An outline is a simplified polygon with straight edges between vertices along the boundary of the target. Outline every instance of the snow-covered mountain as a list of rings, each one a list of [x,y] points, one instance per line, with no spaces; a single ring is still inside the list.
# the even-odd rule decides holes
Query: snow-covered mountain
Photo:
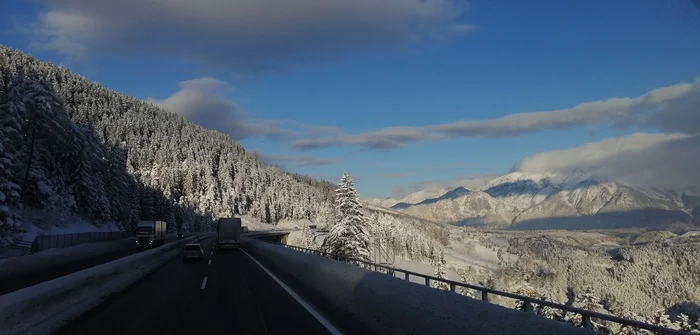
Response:
[[[418,217],[434,221],[458,224],[495,226],[528,229],[568,229],[659,226],[677,223],[690,223],[700,219],[700,199],[696,188],[680,191],[641,187],[597,177],[595,170],[576,169],[568,173],[528,173],[516,171],[494,178],[478,189],[471,190],[461,187],[453,188],[413,203],[397,200],[390,208]],[[388,198],[384,203],[391,203]]]
[[[166,220],[170,227],[207,230],[216,218],[230,216],[237,212],[270,224],[285,219],[296,220],[318,218],[331,209],[335,185],[263,164],[258,157],[225,134],[204,128],[156,106],[107,89],[67,70],[36,59],[19,51],[0,45],[0,246],[13,243],[21,237],[31,238],[37,231],[50,232],[75,221],[75,217],[98,226],[113,222],[118,228],[131,229],[140,220]]]
[[[390,198],[371,198],[361,199],[364,203],[376,206],[390,208],[398,204],[416,204],[421,202],[427,199],[437,198],[443,195],[453,189],[448,187],[435,191],[422,190],[409,194],[405,197],[398,199]]]

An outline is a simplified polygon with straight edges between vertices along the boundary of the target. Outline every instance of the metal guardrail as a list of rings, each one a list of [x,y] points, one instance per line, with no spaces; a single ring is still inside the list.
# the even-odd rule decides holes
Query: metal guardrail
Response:
[[[31,248],[32,252],[36,252],[52,248],[60,248],[69,247],[84,243],[115,240],[122,238],[126,238],[132,235],[132,233],[127,231],[113,231],[111,232],[88,232],[67,234],[49,235],[40,235],[35,238]]]
[[[441,282],[449,285],[450,291],[455,292],[457,287],[467,288],[481,292],[481,300],[489,302],[489,294],[523,301],[523,311],[527,312],[531,312],[533,308],[533,304],[551,307],[556,309],[581,315],[582,319],[582,324],[584,328],[593,329],[595,328],[591,320],[592,318],[609,321],[623,326],[627,326],[650,331],[662,334],[677,335],[688,335],[692,333],[676,330],[641,322],[627,319],[611,315],[599,313],[526,296],[505,292],[476,285],[469,284],[443,279],[406,270],[399,269],[384,265],[325,252],[296,246],[267,241],[266,242],[283,246],[290,249],[302,252],[321,256],[351,263],[363,264],[365,268],[378,272],[385,272],[389,274],[404,273],[404,279],[409,282],[410,276],[414,276],[423,278],[426,286],[430,286],[431,282]]]

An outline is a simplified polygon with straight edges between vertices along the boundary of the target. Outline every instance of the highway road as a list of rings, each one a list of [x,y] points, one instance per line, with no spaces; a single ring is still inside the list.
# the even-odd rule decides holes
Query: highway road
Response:
[[[123,242],[123,246],[109,252],[96,255],[73,262],[67,264],[63,263],[57,264],[49,268],[43,268],[18,276],[3,279],[0,283],[0,295],[6,294],[17,290],[57,278],[89,268],[116,260],[142,251],[149,250],[149,248],[137,248],[133,239],[123,239],[118,242]],[[175,241],[174,237],[167,239],[167,242]],[[114,243],[115,242],[94,242],[97,243]],[[22,256],[25,257],[34,257],[32,256]]]
[[[206,256],[204,261],[183,263],[179,257],[164,266],[60,330],[57,334],[120,334],[302,334],[309,335],[330,333],[323,325],[268,274],[241,250],[231,250],[221,251],[214,248],[214,236],[201,242]]]

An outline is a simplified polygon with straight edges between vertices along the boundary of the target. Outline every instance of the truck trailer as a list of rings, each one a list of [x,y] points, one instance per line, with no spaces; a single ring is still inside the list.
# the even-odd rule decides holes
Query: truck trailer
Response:
[[[165,244],[167,223],[164,221],[142,221],[137,225],[136,246],[152,247]]]
[[[242,222],[241,218],[219,218],[217,226],[217,244],[219,249],[229,248],[238,249],[240,246],[240,238],[242,227]]]

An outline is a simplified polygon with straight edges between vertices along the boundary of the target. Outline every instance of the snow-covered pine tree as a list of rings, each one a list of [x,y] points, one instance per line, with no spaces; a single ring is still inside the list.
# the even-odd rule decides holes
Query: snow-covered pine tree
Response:
[[[370,237],[366,218],[362,212],[362,206],[359,200],[359,197],[354,187],[354,182],[351,176],[346,173],[344,173],[336,190],[335,202],[338,215],[338,221],[333,225],[323,243],[322,248],[324,251],[346,257],[370,261]]]
[[[44,162],[49,161],[51,157],[61,153],[69,135],[66,123],[67,119],[58,100],[51,91],[49,84],[24,77],[19,77],[16,84],[8,92],[9,111],[15,111],[24,122],[22,135],[24,143],[21,172],[18,180],[21,186],[20,196],[22,201],[37,207],[47,206],[52,208],[58,195],[47,186],[49,182]]]
[[[19,201],[20,190],[20,186],[12,182],[16,168],[20,166],[19,147],[22,127],[19,114],[15,111],[10,110],[4,89],[0,87],[0,126],[0,246],[4,246],[12,243],[13,236],[23,231],[22,230],[16,216],[10,209],[11,206],[16,206]]]
[[[315,221],[319,226],[320,229],[321,227],[330,229],[333,225],[336,220],[335,216],[336,216],[335,210],[332,205],[327,205],[323,204],[325,205],[321,205],[316,216]]]
[[[314,237],[313,233],[307,224],[302,224],[301,246],[305,248],[309,248],[313,249],[314,247]]]
[[[475,299],[476,297],[472,289],[471,289],[464,287],[457,287],[456,290],[457,293]],[[464,284],[469,284],[469,282],[466,275],[466,270],[465,272],[464,268],[459,268],[458,271],[457,271],[460,277],[460,282]]]
[[[595,289],[591,286],[586,286],[581,293],[577,294],[574,299],[573,306],[579,308],[591,311],[600,312],[605,312],[605,310],[600,302],[601,300],[596,294]],[[583,323],[583,319],[581,315],[576,313],[567,312],[563,316],[564,321],[568,322],[579,327]],[[595,328],[601,328],[603,325],[592,319],[591,322]]]
[[[434,276],[440,279],[448,280],[448,277],[446,272],[447,264],[443,250],[440,250],[436,255],[435,259],[433,260],[433,264],[435,267]],[[431,283],[431,287],[440,289],[445,290],[449,290],[450,288],[449,284],[441,281],[434,281]]]

